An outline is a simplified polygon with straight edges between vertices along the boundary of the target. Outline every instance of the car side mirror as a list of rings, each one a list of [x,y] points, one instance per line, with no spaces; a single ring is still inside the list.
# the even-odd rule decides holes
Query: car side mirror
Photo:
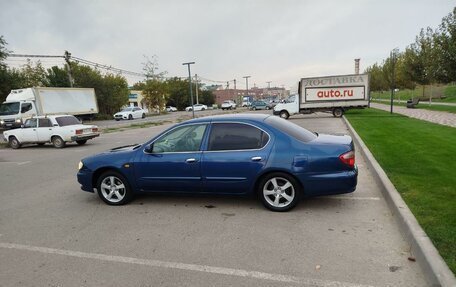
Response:
[[[144,150],[144,152],[149,153],[153,153],[153,144],[152,142],[149,146],[148,144]]]

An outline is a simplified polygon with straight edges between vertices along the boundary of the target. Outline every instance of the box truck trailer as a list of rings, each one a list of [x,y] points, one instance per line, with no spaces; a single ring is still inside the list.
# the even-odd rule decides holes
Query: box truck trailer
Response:
[[[92,88],[60,88],[38,87],[31,88],[12,90],[5,100],[0,106],[0,127],[5,128],[15,128],[20,127],[25,120],[34,116],[46,115],[65,114],[74,115],[80,118],[84,118],[93,117],[98,111],[98,107],[94,89]]]
[[[355,74],[351,75],[344,75],[306,78],[302,78],[298,85],[298,94],[289,97],[284,103],[280,103],[275,106],[272,113],[286,119],[292,115],[299,114],[306,114],[319,111],[326,112],[331,112],[336,117],[341,117],[346,110],[354,108],[363,108],[368,106],[369,98],[369,74]]]

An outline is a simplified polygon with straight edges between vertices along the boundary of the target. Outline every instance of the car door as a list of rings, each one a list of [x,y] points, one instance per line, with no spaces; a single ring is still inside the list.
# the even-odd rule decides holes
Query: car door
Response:
[[[37,142],[38,138],[37,137],[37,120],[36,118],[32,118],[27,120],[26,121],[23,128],[21,128],[20,133],[20,138],[18,138],[19,141],[23,143],[28,142]]]
[[[206,130],[207,124],[192,124],[180,126],[166,133],[153,142],[151,149],[145,148],[139,154],[135,162],[135,175],[137,185],[141,191],[161,191],[184,192],[200,192],[202,179],[201,176],[201,152],[200,147]]]
[[[140,109],[141,108],[134,108],[134,118],[140,118],[142,117],[142,113]]]
[[[37,141],[42,142],[49,142],[53,132],[53,126],[50,119],[48,118],[40,118],[39,120],[38,118],[37,137]]]
[[[204,192],[229,193],[245,193],[249,191],[258,174],[266,165],[272,144],[268,144],[271,139],[269,134],[265,131],[256,126],[244,123],[212,123],[207,145],[207,150],[203,152],[202,163],[203,188]]]

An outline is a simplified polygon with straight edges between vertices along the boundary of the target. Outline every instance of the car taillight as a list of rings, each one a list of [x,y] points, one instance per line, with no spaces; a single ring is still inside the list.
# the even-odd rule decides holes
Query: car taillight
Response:
[[[92,132],[98,132],[98,128],[92,128]]]
[[[77,130],[75,132],[76,135],[83,134],[83,130],[81,129]]]
[[[339,159],[345,164],[352,168],[355,166],[355,155],[354,151],[349,151],[339,156]]]

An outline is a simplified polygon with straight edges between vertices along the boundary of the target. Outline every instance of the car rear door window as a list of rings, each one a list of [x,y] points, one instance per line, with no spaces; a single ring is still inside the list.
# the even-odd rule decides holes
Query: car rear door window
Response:
[[[52,127],[52,125],[51,121],[47,118],[42,118],[44,119],[39,119],[39,127]]]
[[[269,135],[264,131],[256,127],[247,124],[235,123],[212,123],[211,133],[209,138],[208,149],[210,151],[244,150],[255,149],[259,149],[265,146],[269,140]]]

